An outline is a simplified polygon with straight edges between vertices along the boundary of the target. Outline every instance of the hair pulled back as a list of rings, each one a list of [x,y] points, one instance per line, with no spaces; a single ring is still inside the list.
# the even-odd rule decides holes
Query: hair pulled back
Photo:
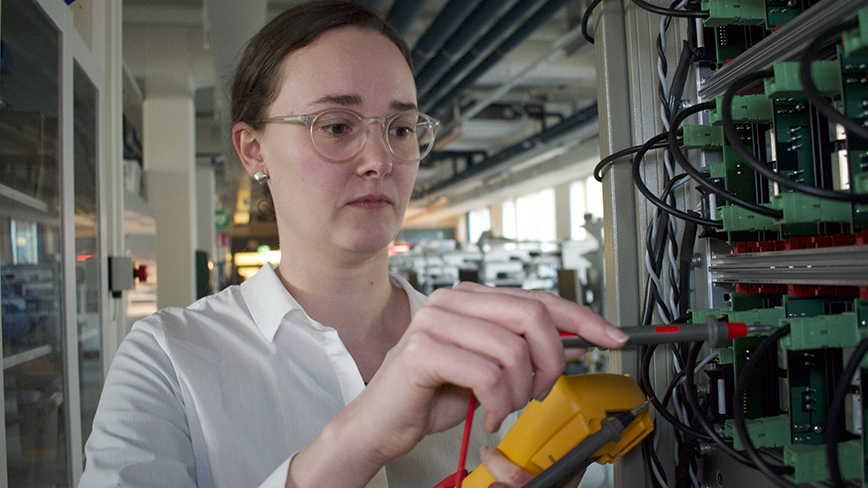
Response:
[[[294,6],[281,14],[266,25],[248,42],[235,73],[231,91],[231,107],[232,125],[242,121],[257,130],[261,129],[261,120],[265,118],[268,106],[276,100],[282,80],[281,63],[289,54],[312,43],[325,32],[337,28],[351,26],[372,30],[385,36],[397,46],[412,69],[412,59],[408,47],[396,30],[374,12],[359,4],[347,1],[330,1],[312,2]]]

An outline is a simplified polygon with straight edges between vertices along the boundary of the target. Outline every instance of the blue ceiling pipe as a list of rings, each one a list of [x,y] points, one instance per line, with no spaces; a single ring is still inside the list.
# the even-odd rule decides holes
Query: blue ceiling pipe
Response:
[[[417,82],[417,93],[419,93],[420,107],[424,108],[429,101],[435,101],[450,87],[457,81],[463,78],[482,58],[494,46],[512,32],[518,24],[524,20],[529,12],[541,6],[546,0],[520,0],[490,29],[449,69],[447,73],[437,78],[434,85],[424,90],[419,90]]]
[[[419,39],[413,48],[411,53],[414,66],[414,75],[418,75],[420,71],[437,52],[443,44],[458,28],[478,4],[481,0],[450,0],[443,8],[426,31]],[[396,5],[401,0],[396,0]]]
[[[393,26],[399,34],[403,37],[415,19],[421,12],[428,0],[396,0],[393,4],[388,13],[386,18],[387,22]]]
[[[538,28],[546,22],[570,0],[548,0],[542,7],[529,18],[526,22],[504,41],[487,57],[445,94],[437,100],[432,94],[426,95],[423,105],[423,111],[434,113],[448,108],[454,99],[496,64],[508,53],[527,38]],[[435,88],[438,92],[442,91]]]
[[[417,68],[418,75],[416,78],[417,90],[420,94],[427,92],[467,49],[470,43],[480,38],[494,21],[502,16],[505,9],[515,2],[515,0],[487,0],[480,3],[477,7],[465,20],[455,32],[443,45],[437,54],[421,69]]]
[[[467,179],[484,171],[502,164],[538,146],[595,121],[598,114],[598,107],[595,103],[566,118],[560,122],[522,141],[512,145],[489,157],[472,165],[448,178],[429,187],[412,192],[411,200],[417,200],[428,196]]]

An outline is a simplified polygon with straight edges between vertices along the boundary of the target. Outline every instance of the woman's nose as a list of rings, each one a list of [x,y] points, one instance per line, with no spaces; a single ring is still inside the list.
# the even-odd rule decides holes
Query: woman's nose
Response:
[[[393,158],[384,136],[382,128],[380,123],[373,131],[370,123],[367,128],[365,143],[359,156],[359,161],[357,169],[358,174],[361,175],[381,178],[391,174],[393,163]]]

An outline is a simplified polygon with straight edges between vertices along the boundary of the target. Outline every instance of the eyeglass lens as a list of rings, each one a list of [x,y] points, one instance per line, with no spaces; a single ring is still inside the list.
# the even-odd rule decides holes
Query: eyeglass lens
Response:
[[[311,128],[312,140],[317,151],[325,158],[337,161],[349,160],[358,153],[364,143],[367,128],[363,120],[351,112],[340,110],[332,110],[320,114],[313,122]],[[416,112],[403,112],[387,118],[386,142],[393,156],[402,161],[416,161],[427,155],[433,142],[434,133],[427,119]]]

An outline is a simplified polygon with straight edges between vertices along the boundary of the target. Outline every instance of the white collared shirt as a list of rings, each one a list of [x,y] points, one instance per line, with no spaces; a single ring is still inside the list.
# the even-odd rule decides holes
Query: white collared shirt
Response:
[[[127,486],[216,487],[284,487],[290,458],[309,444],[324,426],[366,387],[356,365],[335,330],[312,320],[283,286],[270,264],[264,266],[257,274],[239,286],[233,286],[184,308],[166,308],[136,323],[120,347],[109,371],[86,450],[86,467],[79,487]],[[426,438],[410,453],[389,463],[368,486],[390,486],[394,488],[430,488],[456,470],[463,425]],[[467,467],[477,466],[480,445],[496,445],[501,435],[488,436],[482,428],[479,408]],[[407,291],[412,315],[424,305],[426,297],[413,289],[405,279],[392,274],[392,282]]]

